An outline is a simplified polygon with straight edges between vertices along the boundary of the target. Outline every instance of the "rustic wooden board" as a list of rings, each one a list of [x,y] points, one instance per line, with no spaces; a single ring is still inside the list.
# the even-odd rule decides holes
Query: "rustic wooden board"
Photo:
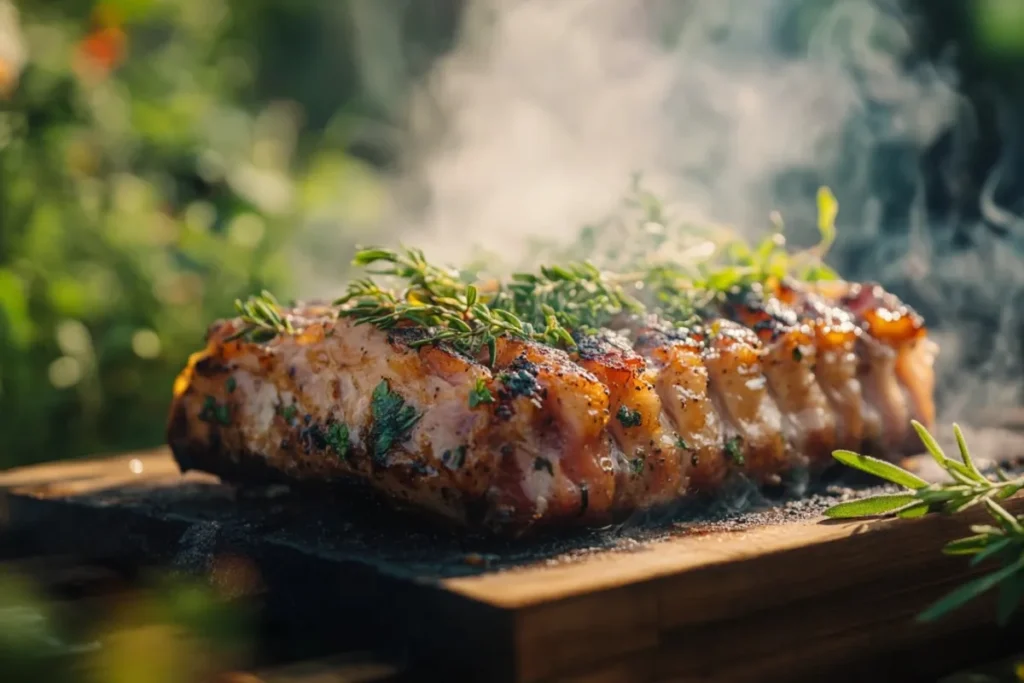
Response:
[[[272,627],[303,634],[311,656],[356,648],[374,648],[449,680],[614,682],[645,681],[865,680],[882,670],[903,680],[934,676],[1020,645],[991,625],[992,605],[982,602],[943,622],[923,627],[912,620],[917,611],[970,575],[964,560],[940,555],[939,545],[966,532],[970,517],[840,523],[813,518],[769,525],[714,525],[658,534],[584,534],[576,540],[492,547],[400,527],[400,532],[346,519],[343,500],[315,503],[268,490],[250,499],[206,476],[181,476],[166,451],[34,467],[0,474],[0,521],[42,552],[80,554],[132,563],[154,563],[216,574],[222,558],[246,558],[260,578],[256,593],[276,620]],[[1024,499],[1009,504],[1015,511],[1024,511]]]

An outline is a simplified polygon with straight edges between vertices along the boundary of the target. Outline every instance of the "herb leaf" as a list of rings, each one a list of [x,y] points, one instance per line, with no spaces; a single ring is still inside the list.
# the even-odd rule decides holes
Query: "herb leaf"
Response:
[[[739,467],[745,466],[745,457],[743,451],[743,440],[741,436],[736,435],[728,439],[725,443],[725,453],[727,457]]]
[[[991,542],[990,536],[986,534],[977,534],[949,542],[943,548],[943,553],[949,555],[974,555],[984,550]]]
[[[847,450],[837,450],[833,452],[833,458],[846,465],[881,478],[909,489],[920,489],[928,486],[927,482],[913,474],[891,463],[875,458],[858,454]]]
[[[469,395],[469,408],[475,408],[481,404],[488,404],[494,402],[494,398],[485,382],[483,378],[478,378]]]
[[[953,610],[994,587],[1000,586],[1000,598],[997,615],[1001,623],[1006,623],[1024,594],[1024,523],[995,500],[1003,500],[1024,488],[1024,477],[1012,478],[1000,471],[997,480],[987,479],[976,466],[959,426],[953,428],[962,462],[947,458],[933,436],[920,423],[913,421],[913,426],[926,448],[939,465],[945,469],[953,481],[946,483],[928,484],[914,475],[890,463],[845,451],[834,451],[833,456],[839,461],[910,489],[907,493],[878,496],[836,505],[825,512],[828,517],[858,517],[895,512],[901,517],[916,517],[935,511],[955,513],[981,504],[998,525],[972,525],[972,535],[949,542],[942,549],[943,554],[971,556],[971,567],[994,558],[1003,564],[1002,568],[962,586],[931,606],[918,617],[920,621],[931,621]]]
[[[822,238],[820,248],[823,252],[828,250],[834,242],[836,236],[835,221],[838,214],[838,203],[833,193],[826,187],[820,187],[817,193],[818,223],[818,228]]]
[[[350,446],[349,440],[350,434],[347,425],[340,423],[335,423],[330,425],[325,436],[327,443],[334,451],[339,458],[344,459],[348,457]]]
[[[1017,519],[1004,508],[997,503],[990,499],[986,498],[982,500],[992,516],[1003,528],[1007,533],[1016,534],[1024,536],[1024,528]]]
[[[624,404],[621,404],[615,416],[624,428],[631,428],[639,426],[642,424],[642,414],[636,410],[632,410]]]
[[[883,494],[837,504],[826,511],[825,515],[831,518],[838,519],[883,515],[903,508],[915,502],[917,498],[912,494]]]
[[[902,519],[911,519],[924,516],[930,512],[930,507],[927,503],[919,502],[912,505],[910,505],[897,511],[897,516]]]
[[[387,456],[394,445],[406,439],[422,416],[413,406],[407,405],[403,397],[391,390],[387,380],[383,378],[373,391],[371,402],[372,424],[370,438],[374,461],[378,464],[385,464]]]
[[[1024,580],[1016,581],[1004,581],[1000,586],[997,610],[997,623],[1001,626],[1005,626],[1009,621],[1024,597]]]
[[[986,546],[971,559],[970,566],[975,566],[997,555],[1011,546],[1013,542],[1012,539],[1006,538],[992,540],[996,537],[989,537]]]
[[[1012,578],[1024,579],[1024,576],[1018,576],[1024,569],[1024,556],[1014,562],[994,572],[971,581],[950,593],[932,605],[917,617],[918,621],[925,622],[933,621],[951,611],[956,609],[1005,581]]]
[[[963,433],[959,425],[954,423],[952,427],[961,457],[965,465],[978,481],[985,478],[978,469],[971,456],[967,447]]]
[[[226,339],[230,341],[241,338],[251,342],[263,342],[268,341],[281,333],[293,334],[295,330],[286,316],[281,313],[280,306],[273,294],[265,290],[259,295],[249,297],[246,301],[236,300],[235,305],[237,312],[243,323],[243,327]]]
[[[198,415],[199,419],[206,422],[219,424],[225,426],[231,425],[230,408],[225,404],[218,403],[213,396],[207,395],[205,398]]]

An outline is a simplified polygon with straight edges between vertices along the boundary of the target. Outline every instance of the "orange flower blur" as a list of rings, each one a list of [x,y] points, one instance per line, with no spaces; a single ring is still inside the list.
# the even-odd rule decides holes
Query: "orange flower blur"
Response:
[[[17,82],[17,75],[12,67],[4,60],[0,58],[0,98],[6,98],[12,93]]]
[[[93,20],[94,28],[78,45],[75,64],[75,69],[79,76],[89,80],[97,80],[104,77],[121,63],[126,52],[127,38],[115,13],[107,7],[101,6],[95,11]]]

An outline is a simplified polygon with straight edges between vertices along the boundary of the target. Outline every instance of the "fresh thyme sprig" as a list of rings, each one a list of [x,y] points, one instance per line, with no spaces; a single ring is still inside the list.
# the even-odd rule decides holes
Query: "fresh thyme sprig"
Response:
[[[228,338],[229,341],[240,338],[255,342],[265,342],[281,333],[293,334],[294,330],[289,320],[281,314],[279,303],[270,291],[263,290],[260,295],[252,296],[245,301],[236,299],[235,307],[243,323],[243,327]]]
[[[891,463],[843,450],[835,451],[833,456],[844,464],[879,477],[907,489],[906,493],[878,495],[839,504],[824,512],[831,518],[853,518],[886,515],[895,515],[902,518],[919,517],[932,512],[956,513],[978,505],[985,507],[995,524],[971,526],[972,535],[952,541],[944,546],[943,552],[950,555],[970,555],[972,567],[990,559],[1000,561],[1001,568],[963,585],[931,606],[918,616],[920,621],[933,621],[997,586],[1000,592],[997,613],[999,623],[1006,624],[1024,596],[1024,523],[999,503],[1024,488],[1024,477],[1012,477],[997,469],[997,479],[993,480],[982,474],[972,458],[960,427],[953,425],[961,461],[949,458],[924,426],[914,420],[913,425],[925,447],[938,464],[950,475],[952,481],[930,484],[911,473]]]
[[[547,329],[549,316],[554,316],[558,326],[570,331],[592,332],[606,324],[610,318],[623,312],[641,312],[644,308],[641,303],[624,291],[617,278],[602,272],[588,261],[560,266],[541,266],[539,274],[519,273],[513,275],[509,284],[495,296],[492,306],[510,312],[535,325],[542,321]]]
[[[819,241],[815,246],[800,251],[787,251],[782,218],[777,212],[772,215],[773,231],[753,245],[737,231],[726,226],[696,224],[675,218],[671,209],[641,183],[640,175],[636,175],[619,211],[600,222],[583,228],[578,238],[565,248],[549,247],[544,255],[546,260],[561,261],[587,258],[604,271],[649,273],[660,269],[662,278],[671,280],[677,288],[680,281],[694,289],[725,290],[732,286],[788,275],[804,281],[838,278],[837,274],[823,263],[837,236],[835,224],[839,208],[838,200],[828,187],[819,187],[816,197]]]
[[[575,345],[571,332],[600,326],[605,318],[627,309],[637,310],[641,307],[592,265],[584,263],[558,267],[542,268],[540,275],[516,274],[507,286],[497,286],[485,293],[476,286],[462,281],[458,272],[429,264],[421,250],[409,248],[398,251],[374,248],[360,251],[355,258],[355,265],[389,264],[371,273],[405,280],[405,287],[397,291],[383,288],[371,279],[356,280],[349,286],[347,294],[334,302],[342,308],[338,315],[351,318],[359,324],[372,324],[384,330],[410,324],[421,328],[425,335],[409,343],[414,347],[445,342],[470,355],[475,355],[486,345],[493,365],[498,337],[508,335],[531,339],[552,345],[570,347]]]
[[[653,313],[678,326],[688,325],[728,292],[789,274],[806,279],[836,277],[823,265],[823,257],[835,236],[836,200],[825,187],[818,192],[820,245],[803,253],[787,254],[781,233],[770,235],[755,248],[726,231],[676,223],[654,195],[641,189],[638,176],[626,206],[641,212],[636,224],[616,222],[584,228],[576,246],[599,260],[576,260],[567,256],[534,272],[513,274],[507,281],[485,286],[473,284],[476,273],[432,265],[420,249],[365,248],[357,253],[353,265],[376,268],[368,273],[395,281],[394,287],[383,286],[371,277],[352,281],[345,295],[335,301],[340,316],[383,329],[412,326],[422,333],[409,343],[414,347],[443,343],[475,358],[486,346],[491,364],[495,361],[498,337],[515,336],[571,350],[578,335],[592,333],[624,313]],[[245,327],[235,336],[262,342],[282,332],[294,332],[271,295],[267,292],[244,303],[236,302]],[[617,245],[606,254],[599,246]],[[602,261],[617,267],[601,266]]]

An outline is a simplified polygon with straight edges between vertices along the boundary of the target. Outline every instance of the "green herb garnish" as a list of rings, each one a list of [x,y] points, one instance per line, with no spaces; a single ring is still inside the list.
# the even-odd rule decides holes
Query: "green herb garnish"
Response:
[[[372,392],[371,409],[373,420],[370,437],[372,445],[374,462],[384,465],[388,453],[395,444],[405,440],[422,416],[413,406],[407,405],[403,397],[390,389],[387,379],[383,379]]]
[[[241,338],[251,342],[266,342],[282,333],[293,334],[295,331],[287,317],[282,315],[280,311],[280,306],[273,294],[265,290],[259,295],[249,297],[246,301],[236,300],[235,307],[244,325],[242,329],[228,337],[228,341]]]
[[[616,414],[616,416],[620,423],[626,428],[630,428],[640,426],[642,423],[642,414],[638,411],[632,410],[623,404],[619,408]]]
[[[225,387],[228,393],[233,393],[237,387],[237,383],[234,377],[228,377],[225,384]]]
[[[627,309],[642,309],[639,304],[623,293],[621,288],[607,281],[597,269],[586,263],[541,268],[541,274],[516,274],[508,285],[490,293],[483,293],[475,286],[461,281],[459,272],[430,264],[420,250],[407,248],[400,251],[372,248],[357,253],[354,263],[361,266],[383,263],[388,265],[372,273],[405,281],[405,287],[398,291],[384,289],[371,279],[356,280],[335,304],[343,307],[338,315],[351,318],[358,324],[372,324],[384,330],[410,325],[425,331],[422,336],[409,342],[413,348],[443,342],[470,356],[475,356],[486,346],[491,366],[495,362],[497,337],[508,335],[571,348],[575,345],[570,330],[584,329],[601,324],[607,317]]]
[[[214,397],[207,395],[198,415],[199,419],[207,422],[216,423],[226,426],[231,424],[230,413],[229,407],[225,404],[218,403]]]
[[[602,273],[594,264],[584,261],[558,266],[541,266],[537,274],[515,273],[504,289],[495,297],[493,305],[519,317],[536,329],[545,331],[535,339],[574,348],[576,344],[569,332],[589,334],[598,330],[617,314],[625,312],[640,312],[644,310],[642,304],[624,291],[622,284],[609,274]]]
[[[328,428],[324,438],[328,445],[340,459],[347,459],[350,447],[349,439],[350,435],[347,425],[340,423],[333,423]]]
[[[470,282],[480,275],[471,269],[463,271],[430,263],[420,249],[366,248],[356,253],[354,264],[392,281],[393,288],[370,278],[355,279],[336,302],[340,316],[385,330],[405,329],[414,332],[403,339],[412,348],[442,343],[477,360],[484,351],[489,365],[495,365],[499,337],[516,337],[570,350],[575,349],[577,336],[591,334],[623,314],[652,313],[677,326],[694,323],[707,308],[727,295],[760,282],[789,275],[807,280],[835,278],[822,259],[835,238],[834,220],[839,206],[826,187],[818,193],[820,243],[814,248],[790,255],[780,231],[752,248],[734,232],[715,226],[705,228],[676,222],[654,196],[640,188],[638,175],[624,207],[638,214],[635,221],[612,221],[583,228],[573,253],[555,252],[557,263],[542,266],[535,272],[521,272],[483,287]],[[237,305],[248,327],[239,333],[261,341],[293,329],[268,291]],[[604,253],[597,245],[616,245]]]
[[[282,407],[281,406],[280,413],[284,420],[290,424],[295,418],[297,414],[297,406],[294,404],[290,404]]]
[[[963,585],[935,603],[917,616],[919,621],[932,621],[958,608],[997,586],[1000,591],[997,613],[999,624],[1006,624],[1024,597],[1024,523],[999,503],[1024,488],[1024,477],[1011,478],[999,469],[995,481],[983,475],[974,462],[959,426],[954,424],[953,428],[960,455],[960,460],[948,458],[935,439],[921,423],[913,421],[913,426],[927,450],[952,481],[931,484],[895,464],[844,450],[836,450],[832,457],[846,465],[881,478],[907,490],[903,493],[878,495],[838,504],[824,512],[830,518],[853,518],[888,515],[904,518],[920,517],[932,513],[956,513],[979,505],[985,508],[995,524],[971,526],[972,535],[949,542],[942,549],[946,555],[972,555],[972,566],[988,560],[999,561],[1001,568]]]
[[[494,402],[494,398],[485,382],[483,378],[478,378],[470,392],[469,399],[469,408],[475,408],[481,404],[488,404]]]
[[[743,437],[736,435],[726,440],[725,445],[725,453],[727,457],[739,467],[745,466],[745,458],[743,452]]]

